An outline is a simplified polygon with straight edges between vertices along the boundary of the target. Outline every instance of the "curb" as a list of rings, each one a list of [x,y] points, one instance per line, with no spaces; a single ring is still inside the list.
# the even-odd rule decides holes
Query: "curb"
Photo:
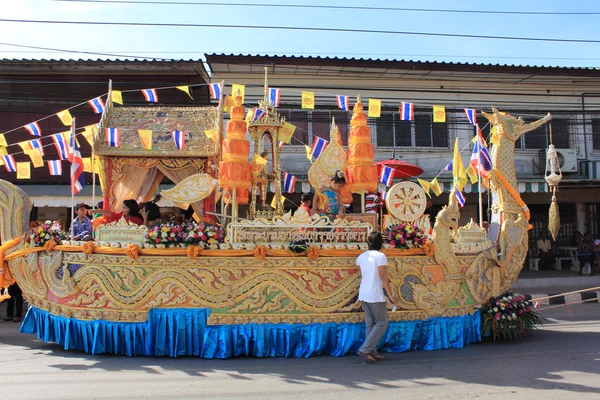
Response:
[[[533,308],[538,308],[541,306],[560,305],[581,303],[582,301],[586,301],[586,303],[600,303],[600,291],[582,291],[584,292],[562,295],[560,293],[552,294],[528,294],[524,296],[535,305],[536,299],[543,298],[542,300],[539,300],[539,305]],[[557,296],[548,299],[549,296]]]

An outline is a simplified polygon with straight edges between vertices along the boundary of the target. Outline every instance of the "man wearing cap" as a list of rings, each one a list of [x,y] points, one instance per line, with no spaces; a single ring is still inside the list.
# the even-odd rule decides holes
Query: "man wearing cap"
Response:
[[[75,207],[75,212],[77,216],[71,225],[70,236],[72,240],[81,241],[90,241],[92,238],[92,225],[91,221],[87,216],[87,212],[89,207],[83,203],[78,203]]]

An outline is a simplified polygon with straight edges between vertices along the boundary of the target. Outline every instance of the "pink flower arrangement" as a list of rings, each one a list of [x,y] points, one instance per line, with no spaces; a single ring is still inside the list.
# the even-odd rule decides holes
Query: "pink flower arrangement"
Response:
[[[218,225],[191,222],[183,225],[178,225],[173,223],[169,223],[156,226],[148,231],[146,235],[146,243],[154,245],[158,245],[166,247],[185,247],[191,245],[195,245],[207,248],[214,244],[222,243],[224,239],[224,233],[222,227]]]
[[[419,248],[424,245],[427,240],[424,233],[418,226],[408,223],[403,223],[391,226],[385,232],[384,240],[392,247],[402,249]]]
[[[29,233],[25,238],[25,247],[43,247],[46,242],[53,240],[58,244],[63,240],[67,238],[67,233],[61,229],[60,223],[56,221],[49,221],[49,220],[35,228],[32,228]]]

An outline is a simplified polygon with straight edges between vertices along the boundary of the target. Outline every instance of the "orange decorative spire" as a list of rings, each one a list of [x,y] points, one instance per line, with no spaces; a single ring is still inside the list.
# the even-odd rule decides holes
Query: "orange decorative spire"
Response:
[[[249,191],[251,184],[252,172],[251,165],[248,160],[250,149],[250,144],[246,137],[247,124],[244,120],[244,109],[241,94],[239,92],[235,94],[234,103],[230,115],[231,118],[227,125],[226,136],[222,144],[222,160],[219,165],[219,169],[218,182],[220,187],[225,193],[225,199],[230,199],[234,189],[236,190],[236,199],[238,204],[247,204],[249,200]]]
[[[374,162],[374,147],[370,140],[370,130],[367,124],[367,117],[363,110],[363,106],[359,95],[354,106],[353,113],[350,123],[351,129],[349,134],[349,138],[347,162],[347,172],[346,177],[349,189],[355,193],[372,192],[376,192],[378,184],[377,168]]]

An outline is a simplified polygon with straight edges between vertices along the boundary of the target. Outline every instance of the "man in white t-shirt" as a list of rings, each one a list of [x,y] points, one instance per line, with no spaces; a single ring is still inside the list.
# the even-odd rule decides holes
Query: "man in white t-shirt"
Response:
[[[365,341],[359,350],[357,354],[367,362],[372,363],[380,359],[384,357],[377,354],[377,344],[386,332],[388,324],[387,304],[383,289],[385,289],[391,300],[395,305],[397,301],[389,285],[389,280],[386,269],[387,265],[387,257],[380,251],[382,247],[382,238],[381,234],[376,232],[370,234],[367,240],[369,250],[361,254],[357,259],[356,264],[360,267],[361,279],[358,298],[361,303],[365,313],[366,333]]]

